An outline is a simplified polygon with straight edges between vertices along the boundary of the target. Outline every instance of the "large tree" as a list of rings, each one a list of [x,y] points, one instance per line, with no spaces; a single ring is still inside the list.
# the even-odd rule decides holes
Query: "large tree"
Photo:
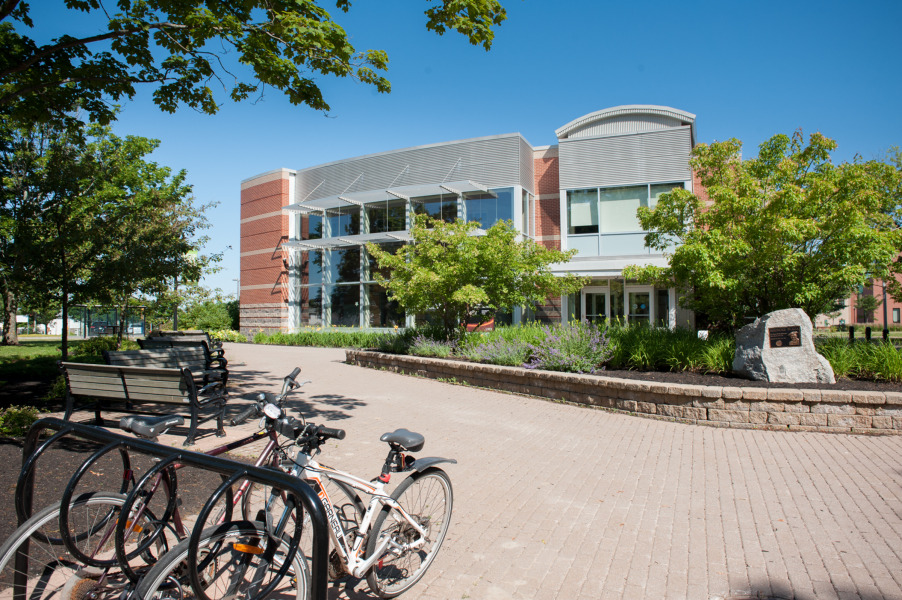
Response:
[[[836,165],[830,160],[837,143],[816,132],[806,143],[800,131],[791,136],[777,135],[760,145],[758,157],[746,160],[741,159],[741,143],[735,139],[696,146],[689,161],[708,196],[708,201],[682,188],[663,195],[653,209],[639,208],[639,220],[647,232],[646,246],[669,253],[669,267],[629,267],[625,276],[675,285],[681,290],[681,305],[706,314],[714,328],[731,329],[773,310],[796,307],[805,310],[811,318],[831,310],[836,300],[871,278],[886,278],[902,245],[902,232],[899,228],[902,173],[887,162],[858,160]]]
[[[3,155],[1,162],[12,175],[4,180],[0,219],[6,224],[1,240],[3,282],[16,298],[23,294],[61,305],[63,323],[67,323],[69,306],[88,301],[122,304],[134,291],[152,291],[157,282],[177,276],[196,278],[203,263],[183,260],[186,253],[195,250],[199,241],[195,233],[207,224],[200,211],[193,206],[184,171],[173,175],[168,169],[144,160],[158,145],[158,141],[137,137],[118,138],[103,126],[91,126],[84,136],[48,125],[36,125],[20,130],[12,146],[15,151]],[[67,331],[64,327],[62,341],[64,359],[67,351]]]
[[[500,221],[484,232],[478,232],[478,223],[458,221],[449,223],[418,214],[410,233],[412,240],[393,254],[372,244],[367,245],[367,251],[376,258],[380,272],[374,277],[408,313],[431,313],[438,317],[448,337],[470,320],[488,321],[497,311],[541,302],[550,296],[558,296],[579,289],[585,282],[572,274],[557,278],[550,271],[551,264],[566,262],[576,251],[563,252],[546,248],[529,239],[518,239],[518,233],[509,221]]]
[[[207,113],[215,113],[219,104],[214,87],[237,101],[262,94],[266,86],[282,91],[292,103],[327,111],[329,107],[315,79],[321,75],[353,78],[387,93],[391,83],[379,73],[387,68],[389,58],[382,50],[355,50],[348,33],[330,16],[324,0],[121,0],[105,3],[101,0],[64,0],[65,9],[73,13],[89,13],[105,24],[93,36],[63,35],[45,44],[28,35],[28,28],[41,27],[41,16],[32,16],[29,5],[21,0],[0,0],[0,113],[11,113],[21,121],[44,120],[53,115],[65,118],[76,105],[88,112],[92,119],[105,123],[116,115],[109,102],[133,97],[138,84],[154,85],[153,99],[161,109],[172,113],[181,103]],[[426,28],[440,34],[452,29],[464,35],[472,44],[490,48],[494,35],[493,29],[507,17],[498,0],[426,0]],[[346,12],[351,9],[351,0],[335,0],[336,9]],[[66,16],[54,13],[54,20],[64,21]]]

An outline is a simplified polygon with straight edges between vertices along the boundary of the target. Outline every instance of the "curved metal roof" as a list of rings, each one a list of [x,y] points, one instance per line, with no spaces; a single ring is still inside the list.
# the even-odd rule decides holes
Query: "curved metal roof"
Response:
[[[557,139],[567,139],[571,133],[592,123],[616,116],[633,115],[648,115],[661,116],[673,118],[691,126],[693,143],[695,139],[695,121],[696,115],[674,108],[655,105],[622,105],[593,112],[573,120],[555,131]]]

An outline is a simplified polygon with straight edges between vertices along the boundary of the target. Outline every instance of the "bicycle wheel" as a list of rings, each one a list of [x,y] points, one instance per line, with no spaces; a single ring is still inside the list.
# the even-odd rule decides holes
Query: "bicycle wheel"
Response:
[[[383,598],[392,598],[406,591],[422,578],[439,550],[449,526],[453,502],[452,486],[448,476],[442,469],[430,468],[420,472],[411,474],[393,491],[392,496],[419,526],[427,532],[424,538],[395,510],[388,506],[383,507],[375,521],[367,543],[366,557],[372,556],[387,537],[391,538],[382,555],[367,574],[367,582],[373,592]]]
[[[198,567],[205,595],[214,600],[238,599],[249,600],[259,595],[260,590],[269,585],[284,563],[279,560],[288,553],[290,541],[284,535],[271,561],[266,560],[264,550],[267,543],[267,534],[263,523],[246,521],[234,521],[209,528],[202,533],[198,547]],[[196,597],[189,580],[187,559],[190,541],[186,539],[161,558],[139,583],[137,590],[137,600],[182,600]],[[288,600],[308,600],[309,573],[305,556],[298,548],[291,568],[267,597]]]
[[[79,495],[70,505],[71,524],[76,528],[69,533],[83,554],[94,557],[95,562],[109,567],[104,570],[97,565],[87,565],[73,556],[63,543],[59,526],[60,506],[49,506],[36,513],[13,533],[0,548],[0,599],[12,598],[15,592],[25,592],[15,596],[32,600],[82,600],[90,593],[101,599],[117,596],[128,582],[114,562],[108,562],[114,555],[112,531],[126,497],[121,494],[96,492]],[[100,586],[97,581],[105,574],[104,586]],[[15,587],[14,580],[18,574],[21,581]],[[150,554],[142,554],[142,559],[148,559]]]

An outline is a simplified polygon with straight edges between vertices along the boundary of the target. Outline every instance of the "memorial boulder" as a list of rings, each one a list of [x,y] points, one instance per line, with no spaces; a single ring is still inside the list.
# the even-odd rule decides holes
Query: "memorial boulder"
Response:
[[[769,313],[737,331],[733,369],[736,374],[754,380],[787,383],[835,383],[835,377],[829,362],[816,351],[813,340],[813,328],[811,320],[802,309],[786,309]]]

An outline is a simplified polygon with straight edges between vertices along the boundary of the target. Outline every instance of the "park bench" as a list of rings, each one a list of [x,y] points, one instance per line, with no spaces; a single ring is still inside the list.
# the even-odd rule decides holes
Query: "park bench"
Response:
[[[100,414],[101,403],[109,401],[125,402],[127,412],[142,412],[132,409],[133,404],[153,403],[174,405],[190,410],[190,428],[184,445],[188,446],[194,443],[198,425],[217,418],[217,436],[224,436],[223,422],[226,399],[226,393],[222,382],[214,382],[198,389],[191,370],[186,368],[166,368],[89,364],[61,362],[60,368],[65,376],[67,386],[65,420],[69,420],[74,408],[76,399],[95,401],[95,420],[99,425],[103,422]],[[212,415],[201,419],[199,415],[202,410],[214,410]]]
[[[145,338],[174,338],[188,340],[201,340],[205,341],[208,347],[212,350],[221,349],[222,342],[213,338],[207,332],[200,330],[182,330],[178,331],[172,330],[153,330]]]
[[[225,386],[228,380],[228,369],[219,365],[227,362],[223,359],[208,360],[209,355],[201,346],[187,346],[121,351],[103,351],[104,362],[109,365],[153,367],[164,368],[187,368],[191,370],[196,382],[202,386],[210,383],[219,381]]]
[[[226,368],[227,362],[225,358],[223,349],[211,346],[207,341],[201,338],[191,338],[187,336],[167,337],[169,336],[154,336],[136,340],[142,349],[192,348],[202,348],[205,355],[205,359],[207,363],[207,368]]]

